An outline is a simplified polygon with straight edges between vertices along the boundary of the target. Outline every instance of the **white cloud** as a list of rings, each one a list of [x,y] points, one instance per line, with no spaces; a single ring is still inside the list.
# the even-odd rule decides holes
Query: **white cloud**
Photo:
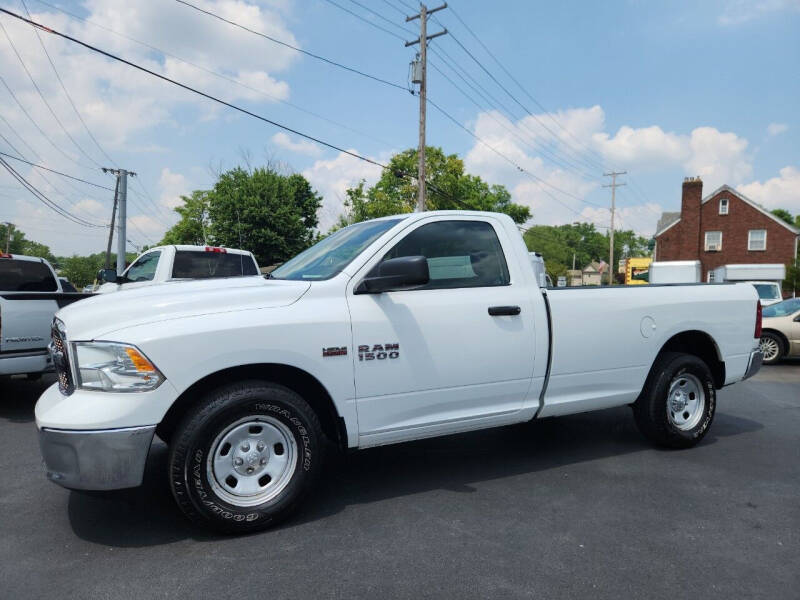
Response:
[[[271,141],[278,146],[297,154],[309,156],[319,156],[322,151],[319,145],[311,141],[300,139],[294,142],[290,136],[283,132],[278,132],[271,137]]]
[[[175,207],[182,205],[183,201],[179,198],[183,195],[189,195],[191,191],[187,178],[182,174],[173,172],[168,168],[164,167],[159,178],[159,187],[161,191],[159,199],[161,204],[171,212]]]
[[[253,35],[249,35],[180,4],[148,0],[121,2],[114,0],[86,0],[87,22],[76,21],[59,12],[32,12],[33,19],[80,39],[90,40],[98,46],[157,72],[192,84],[206,92],[232,102],[240,100],[269,102],[288,99],[290,92],[288,82],[277,79],[276,74],[286,71],[297,59],[296,53]],[[156,126],[178,128],[178,118],[189,107],[200,111],[200,119],[215,118],[224,111],[210,101],[63,40],[40,34],[83,118],[100,142],[112,153],[118,149],[131,150],[131,139],[150,133]],[[13,19],[3,19],[3,24],[33,77],[71,135],[96,158],[101,158],[73,113],[31,27]],[[294,45],[300,45],[284,22],[280,3],[257,4],[240,0],[201,0],[199,6]],[[9,45],[0,33],[0,61],[5,67],[3,76],[34,119],[51,134],[55,144],[79,158],[77,150],[60,130],[38,96]],[[3,102],[11,105],[4,114],[26,139],[34,139],[37,150],[51,163],[64,159],[41,140],[41,136],[3,91]],[[196,68],[90,24],[94,22],[183,58],[202,67]],[[239,80],[248,87],[237,86],[208,72],[214,71]]]
[[[788,125],[784,123],[770,123],[767,128],[767,132],[769,136],[773,137],[782,134],[788,130]]]
[[[756,181],[743,185],[736,188],[746,196],[768,209],[783,208],[795,215],[800,213],[800,169],[793,166],[786,166],[780,170],[778,177],[774,177],[763,182]]]
[[[658,125],[638,127],[623,125],[614,133],[606,132],[604,112],[600,106],[593,106],[527,117],[514,123],[496,112],[479,113],[473,130],[485,143],[476,142],[464,158],[467,171],[475,173],[492,183],[501,183],[511,191],[514,201],[531,207],[535,223],[556,224],[589,219],[606,228],[609,222],[608,209],[589,206],[581,201],[589,198],[600,187],[600,162],[621,170],[630,170],[637,173],[679,169],[687,175],[701,175],[707,187],[714,188],[724,183],[738,185],[753,175],[747,140],[731,132],[722,132],[712,127],[698,127],[687,133],[666,131]],[[632,227],[643,234],[652,234],[661,206],[652,202],[649,208],[620,209],[623,226]],[[517,166],[529,172],[524,174]]]
[[[725,7],[722,13],[718,18],[718,24],[725,26],[733,26],[742,24],[756,19],[770,13],[774,13],[784,11],[796,11],[800,10],[800,0],[730,0]]]
[[[318,160],[310,167],[304,170],[302,174],[323,197],[323,202],[318,214],[320,231],[325,232],[338,221],[338,217],[345,212],[344,202],[346,189],[355,185],[363,178],[369,185],[373,184],[380,178],[381,168],[343,153],[339,153],[335,158],[328,160]]]

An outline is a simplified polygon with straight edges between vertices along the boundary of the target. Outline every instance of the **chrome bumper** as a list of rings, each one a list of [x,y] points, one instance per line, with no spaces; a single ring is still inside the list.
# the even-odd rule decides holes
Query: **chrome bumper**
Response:
[[[759,350],[754,350],[751,354],[747,370],[743,378],[744,379],[750,378],[757,373],[760,369],[762,365],[763,359],[763,353]]]
[[[44,428],[39,431],[40,445],[48,479],[66,488],[88,490],[108,490],[135,487],[141,484],[148,452],[155,432],[155,425],[118,429],[82,431],[59,430]]]

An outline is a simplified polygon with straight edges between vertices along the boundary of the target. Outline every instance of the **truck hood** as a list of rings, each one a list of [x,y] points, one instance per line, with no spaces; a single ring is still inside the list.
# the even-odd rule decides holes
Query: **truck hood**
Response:
[[[296,302],[309,288],[311,283],[302,281],[267,280],[260,276],[240,278],[169,282],[110,294],[96,295],[68,306],[57,312],[57,317],[64,321],[69,339],[87,340],[100,338],[114,331],[129,327],[193,316],[217,314],[225,312],[286,306]]]

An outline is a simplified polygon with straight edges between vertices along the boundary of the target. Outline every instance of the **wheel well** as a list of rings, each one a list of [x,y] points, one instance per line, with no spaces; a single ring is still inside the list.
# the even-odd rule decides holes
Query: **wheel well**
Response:
[[[694,355],[704,361],[711,371],[716,387],[721,388],[725,381],[725,364],[720,355],[718,347],[711,336],[704,332],[696,330],[682,332],[671,337],[664,345],[659,353],[670,352],[679,352]]]
[[[783,352],[785,353],[789,351],[790,345],[788,338],[780,331],[774,329],[768,328],[762,329],[762,334],[768,332],[773,334],[780,338],[783,344]]]
[[[298,368],[279,364],[252,364],[225,369],[206,376],[185,390],[173,403],[155,431],[168,444],[174,431],[184,416],[201,397],[212,390],[226,384],[247,379],[257,379],[284,385],[301,395],[319,417],[323,431],[330,441],[342,448],[347,448],[347,434],[344,419],[340,417],[331,397],[323,385],[312,375]]]

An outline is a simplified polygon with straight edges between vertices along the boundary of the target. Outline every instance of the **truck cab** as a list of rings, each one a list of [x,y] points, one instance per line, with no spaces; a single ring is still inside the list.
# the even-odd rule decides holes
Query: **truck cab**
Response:
[[[105,283],[96,291],[101,294],[150,286],[159,283],[192,279],[214,279],[245,276],[254,276],[259,274],[258,265],[252,253],[248,251],[221,247],[182,245],[169,245],[152,248],[141,254],[119,277],[113,269],[101,271],[98,278]]]

